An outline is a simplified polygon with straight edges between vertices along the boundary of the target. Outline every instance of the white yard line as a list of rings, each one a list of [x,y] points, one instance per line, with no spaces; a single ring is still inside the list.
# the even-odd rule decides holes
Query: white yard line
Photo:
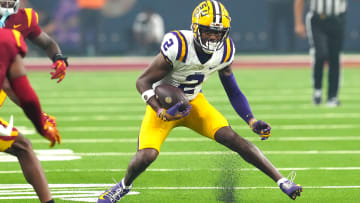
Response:
[[[278,170],[283,171],[338,171],[359,171],[360,167],[307,167],[305,168],[277,168]],[[63,172],[72,173],[81,173],[88,172],[86,173],[95,172],[124,172],[127,170],[125,169],[66,169],[46,170],[47,169],[43,170],[47,173],[65,173]],[[171,169],[167,168],[163,168],[155,169],[151,168],[146,170],[148,172],[185,172],[208,171],[224,171],[224,169],[222,168],[208,168],[204,169],[188,168],[173,168]],[[250,171],[260,171],[256,168],[231,168],[232,171],[243,171],[241,172]],[[14,170],[12,171],[0,171],[0,174],[22,174],[22,170]],[[0,193],[1,195],[1,190]]]
[[[63,127],[59,126],[58,129],[62,132],[98,132],[102,133],[107,132],[132,132],[137,133],[139,130],[140,126],[85,126],[67,127]],[[360,124],[320,124],[316,125],[316,124],[312,125],[304,124],[300,124],[298,125],[272,125],[272,129],[283,130],[331,130],[356,129],[360,129]],[[250,131],[249,127],[245,125],[232,125],[231,127],[235,130],[248,130]],[[185,131],[190,131],[190,130],[184,127],[179,127],[174,130],[179,131],[177,130]],[[28,128],[31,129],[33,128]]]
[[[304,155],[330,155],[328,154],[334,155],[338,154],[345,155],[347,154],[354,155],[360,154],[360,150],[343,150],[325,151],[311,150],[309,151],[263,151],[264,154],[279,155],[299,154]],[[187,151],[185,152],[161,152],[162,157],[163,156],[192,156],[213,155],[223,155],[236,154],[235,152],[229,151],[197,151],[189,152],[191,151]],[[75,155],[80,156],[133,156],[135,152],[104,152],[94,153],[91,152],[87,153],[74,153]]]
[[[272,129],[281,130],[333,130],[354,129],[360,129],[360,124],[315,124],[311,125],[307,124],[298,124],[296,125],[272,125]],[[59,126],[58,128],[60,132],[98,132],[102,133],[107,132],[131,132],[138,133],[140,126],[136,125],[137,126],[85,126],[67,127],[63,127]],[[235,130],[248,130],[250,133],[250,128],[246,125],[230,125]],[[33,127],[25,127],[14,124],[21,129],[26,130],[30,133],[36,131],[33,131]],[[179,127],[174,129],[177,131],[190,131],[190,129],[183,127]]]
[[[223,189],[223,187],[216,187],[212,186],[198,187],[194,186],[190,187],[136,187],[136,186],[132,188],[134,189],[141,190],[193,190],[191,189],[200,190],[204,190]],[[59,188],[68,188],[68,189],[72,188],[76,189],[87,188],[87,189],[91,188],[98,189],[96,188],[110,187],[114,185],[115,184],[49,184],[50,189]],[[325,189],[338,189],[340,188],[345,189],[356,188],[360,188],[360,185],[352,185],[340,186],[335,185],[331,186],[303,186],[304,188]],[[1,189],[4,193],[4,190],[13,189],[17,189],[32,188],[32,186],[27,184],[0,184],[0,191]],[[259,187],[233,187],[233,188],[238,190],[265,189],[277,189],[280,187],[272,186],[263,186]],[[73,191],[73,193],[81,193],[78,191]],[[65,193],[69,193],[66,191],[62,192]],[[90,191],[88,192],[92,192],[94,191]]]
[[[113,184],[49,184],[50,189],[56,191],[53,191],[53,198],[59,198],[63,200],[71,201],[92,202],[96,202],[98,197],[104,190],[106,188],[113,186]],[[32,189],[31,185],[25,184],[0,184],[0,200],[9,200],[34,199],[38,199],[34,192],[24,191],[26,192],[20,192],[24,189]],[[189,187],[138,187],[135,186],[131,192],[127,195],[137,195],[141,193],[133,190],[223,190],[227,188],[221,187],[208,186],[198,187],[195,186]],[[360,185],[349,185],[345,186],[337,185],[332,185],[330,186],[303,186],[303,188],[308,189],[360,189]],[[275,186],[263,186],[261,187],[231,187],[231,189],[236,190],[254,190],[261,189],[259,190],[268,189],[280,189]],[[58,191],[54,189],[65,189],[62,191]],[[21,191],[16,192],[18,188]]]
[[[309,119],[341,119],[360,118],[360,113],[328,113],[318,114],[320,113],[315,114],[311,113],[303,114],[295,114],[258,114],[257,117],[275,120],[276,119],[296,120]],[[73,122],[96,121],[140,121],[143,119],[143,115],[94,115],[84,116],[86,115],[80,116],[60,116],[55,117],[63,123]],[[237,115],[233,114],[223,114],[229,120],[238,120],[241,118]],[[20,117],[16,119],[19,123],[20,122],[28,121],[28,119],[24,117]]]
[[[300,141],[304,142],[323,141],[360,141],[360,136],[345,136],[311,137],[278,137],[274,136],[267,141],[272,142],[296,142]],[[69,143],[75,144],[98,143],[137,143],[137,138],[119,138],[113,139],[109,138],[97,139],[89,139],[83,138],[85,139],[62,139],[63,143],[71,144]],[[212,140],[199,136],[198,138],[192,137],[188,138],[184,137],[178,138],[172,138],[170,137],[166,139],[166,142],[212,142]],[[48,141],[44,139],[37,139],[39,138],[30,140],[33,143],[48,143]],[[259,137],[254,136],[250,137],[243,137],[250,141],[260,141]]]
[[[108,105],[101,103],[96,103],[87,105],[85,104],[80,104],[76,105],[76,104],[60,106],[59,103],[51,104],[42,103],[43,107],[53,114],[56,113],[58,114],[65,113],[120,113],[137,112],[143,114],[145,107],[143,104],[131,105]],[[287,105],[281,104],[277,105],[261,104],[251,104],[252,109],[256,109],[257,111],[262,110],[267,110],[274,111],[275,105],[277,110],[295,110],[293,109],[302,110],[309,110],[313,111],[315,109],[329,109],[325,106],[322,106],[315,108],[310,102],[306,104],[301,103],[299,104],[285,104]],[[229,110],[233,112],[234,110],[228,105],[227,101],[224,101],[224,104],[216,104],[218,105],[212,104],[215,106],[221,111],[227,111]],[[358,110],[360,107],[357,103],[349,103],[338,108],[345,109],[351,109]],[[6,108],[7,112],[17,112],[22,113],[18,107],[12,105]],[[223,109],[218,107],[226,104],[229,108],[225,110],[221,110]]]

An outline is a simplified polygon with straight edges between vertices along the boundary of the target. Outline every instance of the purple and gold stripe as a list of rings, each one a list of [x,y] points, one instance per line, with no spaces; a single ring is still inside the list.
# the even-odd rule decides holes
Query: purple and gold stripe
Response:
[[[160,50],[161,55],[162,55],[166,62],[168,62],[172,67],[173,64],[171,60],[164,54],[162,50]]]
[[[224,45],[224,51],[223,56],[221,62],[222,63],[228,62],[231,58],[231,57],[233,54],[233,52],[234,48],[232,39],[229,37],[228,37],[225,42]]]
[[[187,41],[186,41],[185,37],[181,32],[177,31],[173,31],[172,34],[174,34],[176,37],[178,41],[179,46],[178,47],[178,53],[176,59],[177,60],[181,61],[185,63],[187,57],[188,51]]]

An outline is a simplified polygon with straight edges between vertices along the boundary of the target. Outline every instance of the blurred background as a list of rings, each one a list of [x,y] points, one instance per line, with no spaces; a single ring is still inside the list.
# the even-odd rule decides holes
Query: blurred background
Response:
[[[43,30],[51,36],[60,44],[61,48],[66,55],[79,56],[120,56],[143,55],[154,55],[158,50],[163,34],[175,29],[190,29],[192,11],[201,0],[192,1],[186,0],[182,1],[174,0],[159,1],[137,0],[91,0],[100,1],[105,5],[90,9],[83,5],[84,0],[53,0],[49,1],[39,0],[22,0],[22,7],[32,7],[39,13],[39,22]],[[281,53],[308,53],[308,43],[306,39],[300,39],[294,35],[293,12],[293,0],[258,0],[246,1],[222,0],[223,3],[229,11],[232,18],[231,30],[230,34],[236,45],[237,53]],[[360,3],[353,0],[349,0],[348,7],[344,51],[348,53],[360,52]],[[43,52],[30,45],[33,50],[29,52],[30,56],[43,56]]]

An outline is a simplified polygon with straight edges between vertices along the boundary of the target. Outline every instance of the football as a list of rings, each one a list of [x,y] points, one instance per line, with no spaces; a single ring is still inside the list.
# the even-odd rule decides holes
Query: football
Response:
[[[164,84],[157,86],[155,89],[155,94],[162,108],[168,109],[177,103],[180,102],[183,104],[179,109],[179,111],[182,111],[186,109],[186,108],[189,104],[189,102],[182,90],[174,86],[165,84]]]

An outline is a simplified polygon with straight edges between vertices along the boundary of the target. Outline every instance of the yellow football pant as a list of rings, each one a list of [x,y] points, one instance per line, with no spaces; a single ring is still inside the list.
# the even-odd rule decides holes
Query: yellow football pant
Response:
[[[15,128],[13,128],[10,136],[1,136],[0,134],[0,152],[4,152],[6,150],[11,147],[15,140],[16,136],[18,136],[18,130]],[[8,122],[0,118],[0,125],[4,126],[6,128],[8,126]]]
[[[7,96],[7,95],[1,88],[0,93],[0,108],[2,106],[5,101],[5,100]]]
[[[151,106],[147,105],[145,114],[142,122],[140,131],[138,139],[138,150],[141,150],[145,148],[153,148],[160,152],[161,145],[165,140],[169,133],[172,129],[179,126],[183,126],[191,129],[200,134],[209,138],[213,139],[216,132],[222,127],[229,126],[228,122],[223,115],[214,108],[206,99],[202,93],[199,93],[196,98],[189,103],[192,105],[191,111],[189,115],[181,119],[174,121],[164,121],[158,118],[156,113]]]

